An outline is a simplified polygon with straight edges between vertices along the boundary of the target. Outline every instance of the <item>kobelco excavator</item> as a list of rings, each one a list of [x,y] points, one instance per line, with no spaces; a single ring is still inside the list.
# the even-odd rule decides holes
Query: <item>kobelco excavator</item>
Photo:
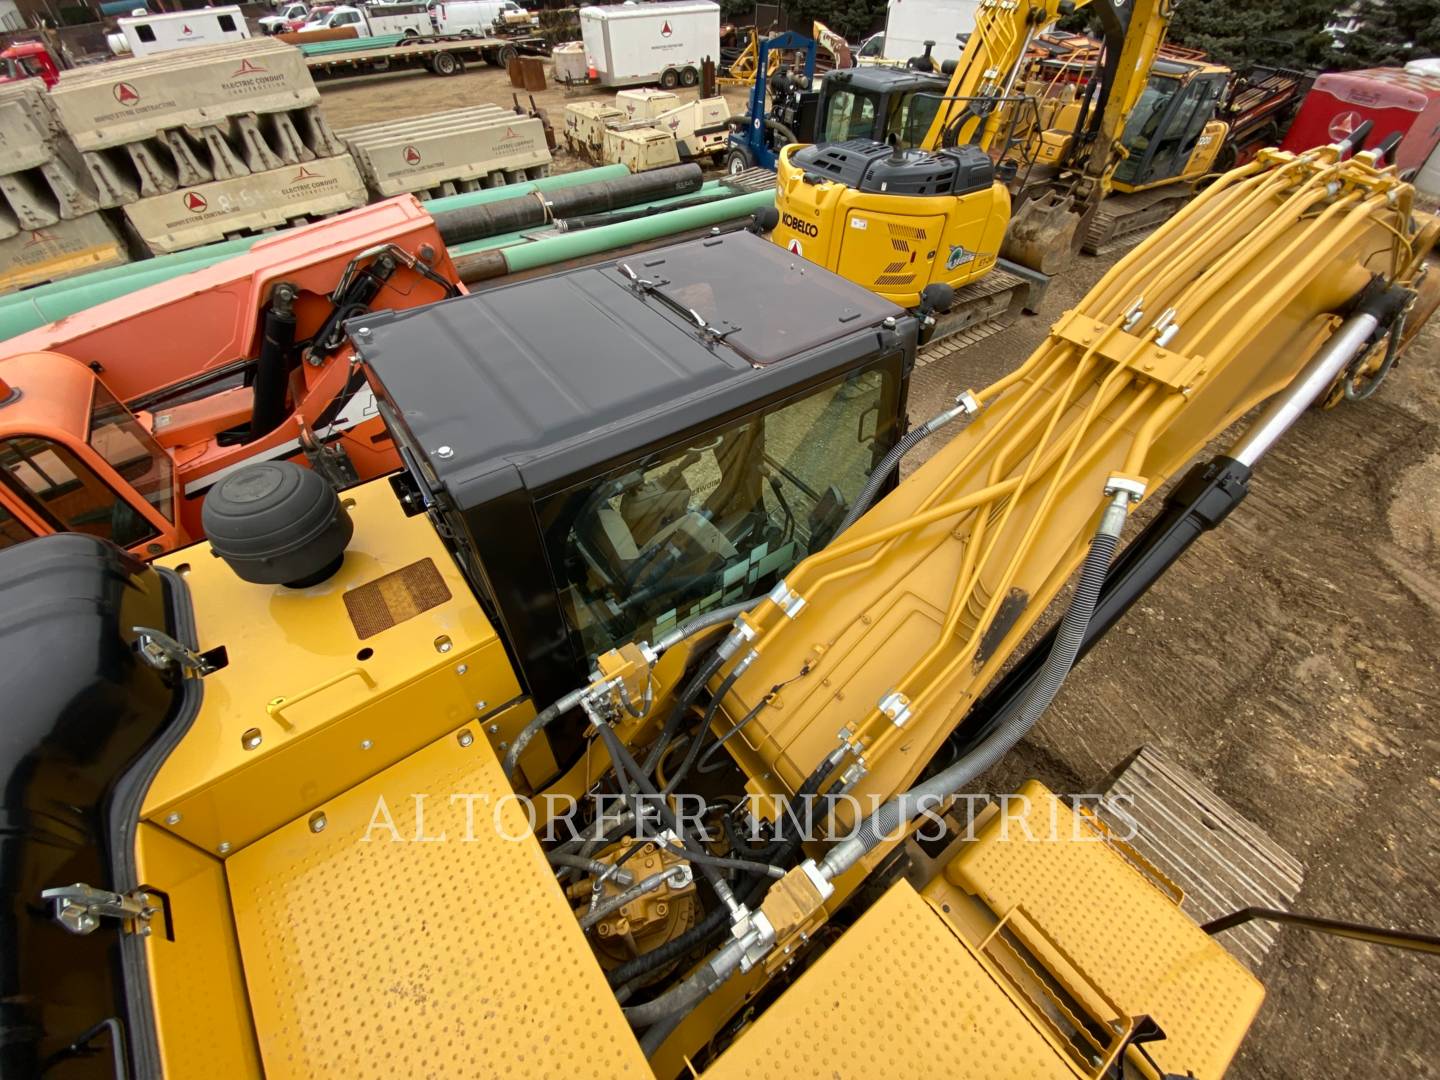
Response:
[[[1225,69],[1155,62],[1171,16],[1171,0],[1095,0],[1104,33],[1103,61],[1071,108],[1057,109],[1026,95],[1021,74],[1031,42],[1060,16],[1086,6],[1083,0],[983,0],[962,55],[945,81],[927,73],[884,69],[831,73],[826,80],[814,145],[787,147],[778,166],[777,207],[782,217],[774,241],[934,321],[933,335],[953,333],[1036,309],[1046,280],[1079,251],[1106,195],[1116,184],[1115,169],[1130,164],[1122,133],[1140,156],[1121,180],[1129,188],[1150,190],[1203,174],[1223,141],[1225,127],[1212,119],[1225,83]],[[1011,145],[1017,128],[1033,132],[1026,147]],[[1150,196],[1144,226],[1158,221],[1157,211]]]
[[[0,549],[0,695],[5,702],[1,1052],[6,1075],[138,1077],[802,1076],[1217,1077],[1227,1069],[1263,999],[1262,984],[1184,911],[1162,868],[1135,856],[1122,832],[1032,783],[1006,808],[956,802],[1032,728],[1086,648],[1200,535],[1241,502],[1267,451],[1306,407],[1338,386],[1361,398],[1390,367],[1438,232],[1379,152],[1348,155],[1353,146],[1261,157],[1221,179],[1116,265],[1020,367],[907,430],[904,402],[920,321],[899,307],[745,232],[716,236],[413,308],[345,320],[342,330],[404,469],[339,492],[289,461],[254,463],[216,480],[203,507],[205,540],[146,564],[96,536],[59,533]],[[1134,510],[1188,468],[1161,512],[1113,559]],[[950,440],[891,491],[903,455],[942,431]],[[1071,581],[1054,634],[1019,658],[1026,637]],[[1237,443],[1192,467],[1211,441],[1259,405]]]

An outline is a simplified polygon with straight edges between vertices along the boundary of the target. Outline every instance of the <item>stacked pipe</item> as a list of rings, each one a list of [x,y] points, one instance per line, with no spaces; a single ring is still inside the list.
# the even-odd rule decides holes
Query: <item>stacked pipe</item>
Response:
[[[0,290],[16,289],[86,271],[123,264],[129,259],[121,239],[101,215],[97,192],[78,150],[67,136],[39,80],[29,79],[0,87]]]
[[[424,117],[365,125],[340,131],[337,136],[349,147],[372,195],[379,198],[412,192],[425,199],[540,179],[548,174],[552,160],[540,118],[524,116],[492,104],[433,113]]]
[[[365,188],[343,144],[330,131],[319,109],[319,95],[299,51],[271,39],[251,39],[222,45],[169,52],[65,72],[51,94],[64,125],[82,154],[100,206],[119,209],[152,254],[178,251],[231,236],[270,229],[364,204]]]

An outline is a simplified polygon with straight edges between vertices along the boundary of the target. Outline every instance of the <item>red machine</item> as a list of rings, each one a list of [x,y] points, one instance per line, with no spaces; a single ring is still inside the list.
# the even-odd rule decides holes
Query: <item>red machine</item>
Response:
[[[198,538],[202,492],[229,471],[259,460],[296,458],[326,472],[338,486],[397,468],[400,456],[378,415],[373,394],[352,359],[342,323],[378,309],[408,309],[464,292],[435,223],[414,198],[404,195],[257,243],[249,253],[78,313],[6,342],[0,361],[0,546],[63,529],[100,535],[148,558]]]
[[[1369,142],[1373,145],[1397,132],[1403,136],[1394,160],[1402,177],[1409,179],[1421,168],[1440,142],[1440,78],[1411,73],[1397,67],[1325,74],[1318,78],[1301,105],[1281,148],[1296,153],[1340,141],[1367,119],[1375,124]]]
[[[0,60],[3,64],[3,71],[0,75],[0,82],[12,82],[27,78],[41,78],[48,89],[58,83],[60,71],[54,58],[43,43],[36,41],[15,42],[0,52]]]

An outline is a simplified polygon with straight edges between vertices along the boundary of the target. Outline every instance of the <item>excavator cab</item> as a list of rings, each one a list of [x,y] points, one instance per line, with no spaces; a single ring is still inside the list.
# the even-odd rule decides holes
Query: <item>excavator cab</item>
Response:
[[[822,83],[815,143],[842,142],[855,139],[870,139],[880,142],[898,142],[901,148],[909,149],[920,145],[941,103],[947,80],[946,76],[915,69],[862,67],[851,69],[837,69],[827,73]]]
[[[1227,124],[1214,118],[1229,81],[1229,70],[1215,66],[1160,59],[1155,62],[1150,78],[1126,124],[1121,139],[1126,155],[1115,168],[1112,184],[1117,191],[1129,192],[1200,176],[1211,169],[1225,139]]]
[[[143,557],[151,557],[180,543],[173,462],[146,427],[104,385],[93,370],[70,358],[51,353],[32,353],[6,359],[0,375],[0,548],[52,532],[78,532],[100,537]],[[23,399],[29,404],[23,414],[6,408]]]

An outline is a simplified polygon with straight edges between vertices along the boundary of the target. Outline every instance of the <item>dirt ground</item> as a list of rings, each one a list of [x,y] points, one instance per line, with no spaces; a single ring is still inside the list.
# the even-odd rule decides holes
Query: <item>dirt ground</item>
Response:
[[[517,93],[522,107],[528,107],[530,94],[513,89],[506,72],[477,62],[458,75],[440,78],[422,70],[319,82],[325,116],[333,128],[400,119],[480,104],[495,104],[512,108]],[[566,104],[589,99],[613,101],[615,90],[595,88],[571,91],[554,86],[533,95],[536,106],[548,112],[551,123],[559,129]],[[724,88],[722,92],[736,114],[746,111],[746,88]],[[587,167],[588,163],[558,151],[553,171],[560,172]],[[683,101],[698,97],[698,90],[678,88],[674,91]]]
[[[1222,528],[1202,539],[1076,670],[1056,704],[986,790],[1003,791],[1032,775],[1063,791],[1090,791],[1130,750],[1150,742],[1193,773],[1304,863],[1306,881],[1295,908],[1311,914],[1435,932],[1440,905],[1440,747],[1431,718],[1440,689],[1436,645],[1440,631],[1440,392],[1433,377],[1440,355],[1439,318],[1428,327],[1373,399],[1305,416],[1258,468],[1249,497]],[[1440,1076],[1440,966],[1435,959],[1293,930],[1284,930],[1260,972],[1269,997],[1230,1075],[1267,1080],[1316,1075]],[[1040,343],[1054,317],[1077,301],[1110,264],[1108,259],[1088,259],[1052,285],[1042,314],[919,372],[912,393],[911,418],[928,418],[962,389],[986,384],[1016,366]],[[491,101],[508,106],[511,92],[504,72],[477,66],[459,76],[394,75],[322,85],[325,113],[336,127]],[[535,96],[557,124],[568,96],[554,88]],[[739,112],[744,91],[728,92]]]

